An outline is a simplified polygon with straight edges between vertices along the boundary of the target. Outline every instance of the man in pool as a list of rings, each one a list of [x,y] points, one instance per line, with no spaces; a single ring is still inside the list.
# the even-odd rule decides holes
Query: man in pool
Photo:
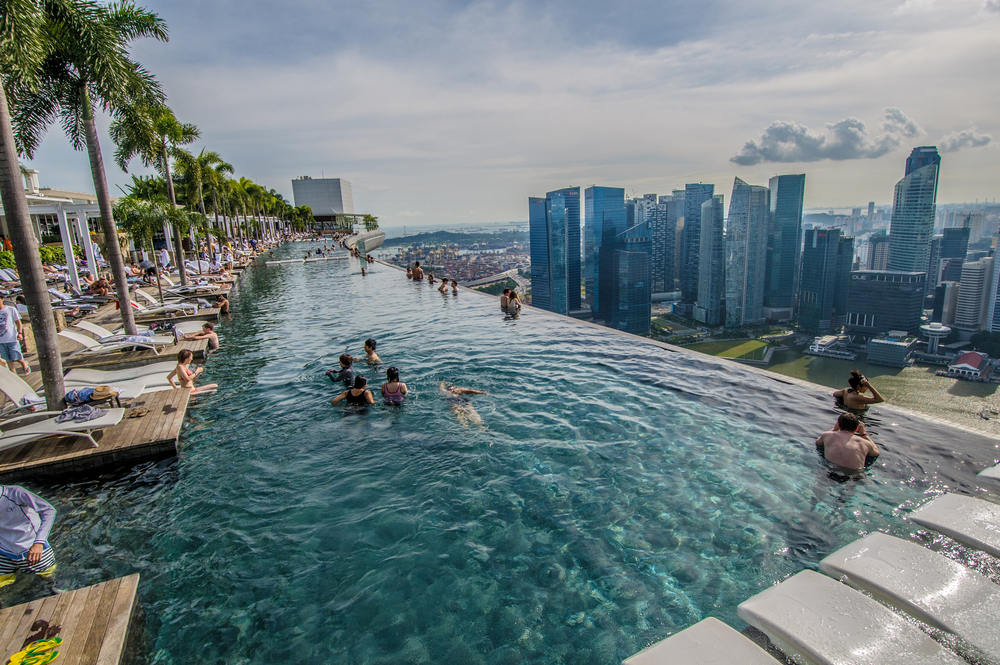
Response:
[[[20,486],[12,485],[0,485],[0,587],[13,583],[18,571],[30,572],[49,579],[55,572],[56,564],[53,551],[47,540],[56,514],[55,508],[45,500]]]
[[[816,441],[816,445],[823,449],[825,458],[833,463],[851,470],[861,470],[865,468],[867,458],[875,458],[879,456],[879,449],[866,432],[864,424],[854,413],[844,413],[839,416],[837,422],[831,430],[820,435]]]
[[[471,394],[489,394],[485,391],[483,391],[453,386],[447,386],[444,380],[440,384],[440,389],[449,403],[450,409],[456,416],[460,424],[466,427],[473,425],[483,429],[483,421],[475,409],[464,395]]]
[[[413,281],[422,281],[424,278],[424,272],[420,265],[420,261],[415,261],[414,267],[412,273],[412,277]]]

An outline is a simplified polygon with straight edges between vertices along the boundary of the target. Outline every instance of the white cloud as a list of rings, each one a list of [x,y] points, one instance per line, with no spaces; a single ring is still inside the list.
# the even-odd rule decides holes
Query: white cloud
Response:
[[[943,152],[954,152],[968,148],[973,148],[987,146],[992,142],[993,138],[990,134],[982,134],[978,132],[976,127],[973,126],[967,129],[959,131],[954,131],[945,136],[939,143],[940,150]]]
[[[1000,0],[984,0],[983,5],[983,10],[991,12],[1000,12]]]
[[[893,13],[895,16],[899,16],[912,13],[925,12],[933,8],[934,4],[934,0],[905,0],[905,2],[896,9]]]

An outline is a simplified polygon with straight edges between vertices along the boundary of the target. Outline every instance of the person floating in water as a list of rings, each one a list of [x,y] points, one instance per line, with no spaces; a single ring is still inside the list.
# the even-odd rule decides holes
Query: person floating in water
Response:
[[[406,384],[399,381],[399,372],[397,368],[393,367],[389,367],[386,371],[386,376],[387,382],[382,384],[381,389],[381,394],[385,403],[393,405],[401,405],[407,393],[407,388]]]
[[[348,405],[356,405],[365,406],[374,404],[374,399],[370,390],[366,389],[367,379],[362,376],[356,376],[354,382],[354,387],[345,391],[333,399],[331,403],[335,405],[342,401],[346,400]]]
[[[864,425],[854,413],[844,413],[839,416],[837,422],[831,430],[820,435],[816,441],[816,445],[824,451],[824,456],[828,461],[851,470],[862,470],[879,456],[879,449],[866,432]]]
[[[370,365],[377,365],[381,364],[381,360],[375,352],[377,344],[376,340],[372,338],[369,338],[364,342],[365,358],[353,358],[354,362],[359,362],[363,360],[367,361]]]
[[[469,401],[463,396],[475,394],[487,394],[489,392],[472,389],[453,386],[447,386],[445,381],[441,381],[440,385],[440,389],[449,403],[450,409],[456,416],[460,424],[466,427],[473,425],[482,428],[484,423],[481,418]]]
[[[849,380],[849,387],[833,392],[834,397],[841,398],[848,409],[859,410],[864,410],[870,405],[884,402],[885,400],[864,375],[859,370],[852,370]],[[868,389],[872,391],[872,396],[864,396]]]

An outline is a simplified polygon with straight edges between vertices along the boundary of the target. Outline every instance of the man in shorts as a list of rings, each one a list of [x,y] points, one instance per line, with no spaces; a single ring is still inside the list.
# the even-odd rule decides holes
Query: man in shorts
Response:
[[[155,284],[157,280],[157,270],[155,264],[147,258],[142,261],[138,267],[144,271],[144,280],[151,284]]]
[[[33,572],[44,578],[49,578],[54,574],[57,566],[52,548],[47,541],[57,511],[48,502],[22,487],[13,485],[0,485],[0,587],[14,583],[17,571]]]
[[[9,370],[16,373],[13,363],[19,361],[25,375],[30,374],[30,368],[25,360],[20,347],[20,342],[23,338],[23,327],[18,309],[5,303],[0,310],[0,356]]]

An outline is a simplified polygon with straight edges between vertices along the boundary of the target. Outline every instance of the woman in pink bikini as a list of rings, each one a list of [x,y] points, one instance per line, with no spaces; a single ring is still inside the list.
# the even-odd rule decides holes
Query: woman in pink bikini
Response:
[[[172,388],[192,388],[191,396],[216,391],[218,384],[210,384],[196,388],[194,386],[195,377],[205,370],[203,367],[198,367],[196,371],[192,371],[187,367],[193,358],[193,353],[189,350],[184,350],[178,351],[177,358],[177,365],[174,370],[167,375],[167,379]],[[175,376],[180,385],[174,383]]]
[[[399,372],[397,368],[393,367],[389,367],[386,372],[386,376],[387,382],[382,384],[381,389],[381,394],[385,403],[392,405],[402,405],[404,399],[407,394],[407,388],[406,384],[399,381]]]

